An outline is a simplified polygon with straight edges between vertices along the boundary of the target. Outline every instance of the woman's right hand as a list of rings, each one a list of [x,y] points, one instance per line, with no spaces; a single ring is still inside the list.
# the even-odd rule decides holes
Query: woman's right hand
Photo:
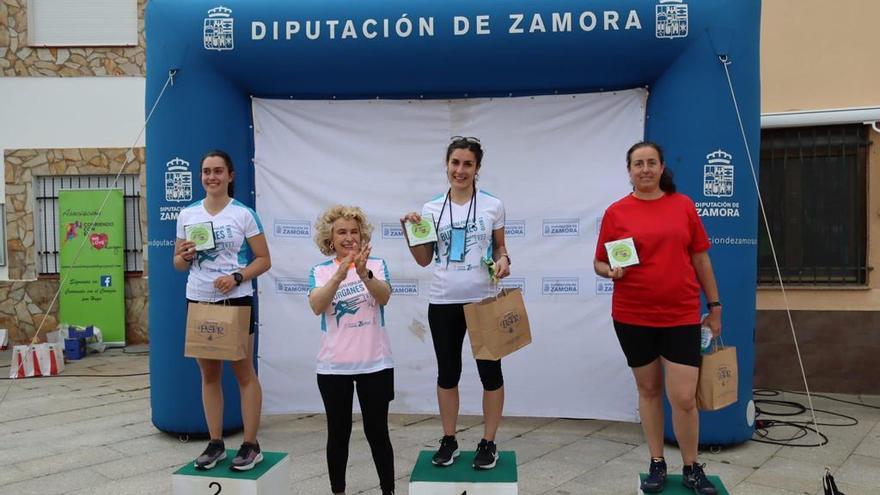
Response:
[[[402,225],[407,222],[412,223],[418,223],[421,221],[421,217],[419,213],[415,212],[409,212],[399,219]]]
[[[180,256],[184,261],[188,262],[192,262],[194,257],[196,253],[195,247],[195,243],[192,241],[185,240],[178,243],[175,248],[175,256]]]
[[[626,269],[622,267],[612,268],[609,265],[607,273],[607,278],[614,280],[622,278]]]
[[[339,283],[340,283],[346,279],[348,271],[354,261],[356,253],[352,252],[345,256],[340,262],[336,272],[334,276]]]

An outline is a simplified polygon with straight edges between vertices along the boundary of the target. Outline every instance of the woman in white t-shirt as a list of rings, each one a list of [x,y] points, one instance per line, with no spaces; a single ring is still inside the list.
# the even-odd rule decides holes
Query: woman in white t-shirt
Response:
[[[462,368],[461,352],[467,328],[463,310],[464,304],[479,301],[497,292],[497,288],[490,275],[492,269],[496,280],[508,276],[510,261],[505,245],[504,232],[505,212],[503,204],[499,199],[476,187],[476,178],[481,166],[483,151],[478,138],[455,136],[446,149],[446,172],[450,188],[423,206],[421,215],[412,211],[401,218],[401,222],[420,222],[422,216],[432,215],[440,241],[410,247],[411,254],[420,266],[434,265],[428,316],[438,367],[437,394],[444,435],[431,462],[439,466],[450,466],[459,454],[458,443],[455,436],[459,405],[458,385]],[[503,414],[504,393],[501,361],[477,360],[477,367],[484,390],[483,395],[484,433],[477,447],[473,468],[490,469],[495,466],[498,456],[494,440]]]
[[[229,468],[244,471],[252,468],[263,459],[256,437],[260,419],[262,399],[261,387],[253,365],[253,335],[254,331],[253,290],[252,281],[270,268],[271,262],[267,244],[259,218],[253,210],[233,199],[234,166],[228,153],[216,150],[206,154],[201,161],[200,176],[206,197],[186,207],[179,213],[173,262],[177,270],[188,271],[186,297],[188,301],[251,307],[250,340],[247,358],[230,363],[240,388],[244,441]],[[227,456],[222,438],[223,416],[223,398],[221,384],[223,361],[198,358],[197,362],[201,371],[203,407],[210,436],[208,447],[194,462],[196,468],[201,470],[210,469]],[[208,250],[196,251],[195,243],[186,239],[186,226],[211,222],[216,246]]]
[[[328,437],[326,451],[331,489],[334,494],[344,493],[348,448],[352,426],[352,402],[355,385],[362,413],[364,432],[370,446],[383,495],[394,494],[394,458],[388,430],[388,407],[394,396],[393,362],[389,338],[385,329],[384,308],[391,296],[390,278],[384,260],[370,257],[370,242],[372,227],[359,207],[336,205],[319,215],[315,228],[315,241],[321,253],[335,257],[313,267],[310,274],[309,304],[314,313],[321,316],[321,344],[317,356],[317,382],[325,407],[328,426]]]

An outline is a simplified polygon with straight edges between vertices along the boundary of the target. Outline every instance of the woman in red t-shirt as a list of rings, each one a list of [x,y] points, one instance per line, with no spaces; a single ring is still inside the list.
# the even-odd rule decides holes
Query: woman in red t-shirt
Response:
[[[674,431],[681,450],[683,465],[683,483],[701,495],[718,493],[697,462],[698,416],[695,398],[700,360],[700,289],[706,295],[709,313],[705,323],[717,338],[721,331],[721,305],[708,251],[710,243],[691,199],[676,191],[671,172],[665,165],[661,148],[655,143],[641,142],[632,146],[627,153],[627,165],[633,192],[609,206],[603,217],[594,262],[595,273],[613,280],[612,316],[616,333],[635,378],[638,390],[641,421],[652,458],[648,475],[641,485],[643,493],[657,493],[664,489],[666,478],[666,465],[663,455],[664,414],[662,397],[664,387],[671,406]],[[605,242],[633,238],[639,263],[625,268],[610,268]]]

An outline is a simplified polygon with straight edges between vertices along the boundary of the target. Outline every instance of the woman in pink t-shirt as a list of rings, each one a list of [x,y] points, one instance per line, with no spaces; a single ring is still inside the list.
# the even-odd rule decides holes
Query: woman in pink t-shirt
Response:
[[[311,268],[309,302],[314,313],[321,316],[321,344],[317,356],[317,382],[325,407],[328,425],[327,460],[332,493],[345,493],[345,476],[352,423],[352,402],[355,385],[363,417],[364,431],[371,449],[383,495],[394,494],[394,458],[388,430],[388,407],[394,396],[393,363],[389,339],[384,324],[384,308],[391,296],[390,278],[384,260],[370,257],[370,236],[372,229],[363,211],[359,207],[337,205],[328,209],[320,215],[315,226],[315,242],[322,253],[334,258]]]
[[[663,454],[664,411],[663,404],[664,381],[672,412],[672,420],[683,461],[683,484],[701,494],[710,495],[718,493],[697,462],[698,430],[698,413],[695,399],[700,361],[700,289],[705,294],[709,313],[704,322],[717,337],[721,331],[721,305],[708,251],[710,243],[693,203],[687,196],[676,192],[671,172],[665,165],[661,148],[653,142],[641,142],[632,146],[627,154],[627,168],[634,192],[610,205],[604,214],[595,253],[594,268],[598,275],[614,280],[612,316],[618,339],[636,380],[642,426],[648,443],[651,459],[648,475],[640,487],[645,494],[663,491],[666,479],[666,464]],[[624,268],[611,268],[605,246],[605,242],[633,238],[640,264]]]

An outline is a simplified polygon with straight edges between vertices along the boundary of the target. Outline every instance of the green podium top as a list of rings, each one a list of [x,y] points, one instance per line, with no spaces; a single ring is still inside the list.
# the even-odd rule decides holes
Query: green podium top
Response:
[[[663,492],[664,495],[694,495],[694,490],[686,488],[682,483],[682,474],[669,474]],[[714,475],[707,475],[707,477],[714,485],[718,491],[718,495],[729,495],[729,493],[726,489],[718,476]],[[645,473],[640,473],[639,478],[640,482],[644,480],[648,475]]]
[[[488,470],[474,469],[472,463],[475,453],[474,451],[461,451],[460,455],[451,466],[440,467],[432,464],[433,451],[421,451],[411,475],[410,482],[462,482],[485,483],[517,483],[517,468],[515,451],[500,451],[496,467]]]
[[[289,455],[287,453],[263,451],[264,460],[248,471],[234,471],[229,468],[231,461],[237,453],[237,450],[226,449],[227,458],[218,462],[214,468],[209,470],[197,470],[194,466],[194,462],[190,461],[172,474],[177,475],[232,479],[257,480],[270,469]]]

